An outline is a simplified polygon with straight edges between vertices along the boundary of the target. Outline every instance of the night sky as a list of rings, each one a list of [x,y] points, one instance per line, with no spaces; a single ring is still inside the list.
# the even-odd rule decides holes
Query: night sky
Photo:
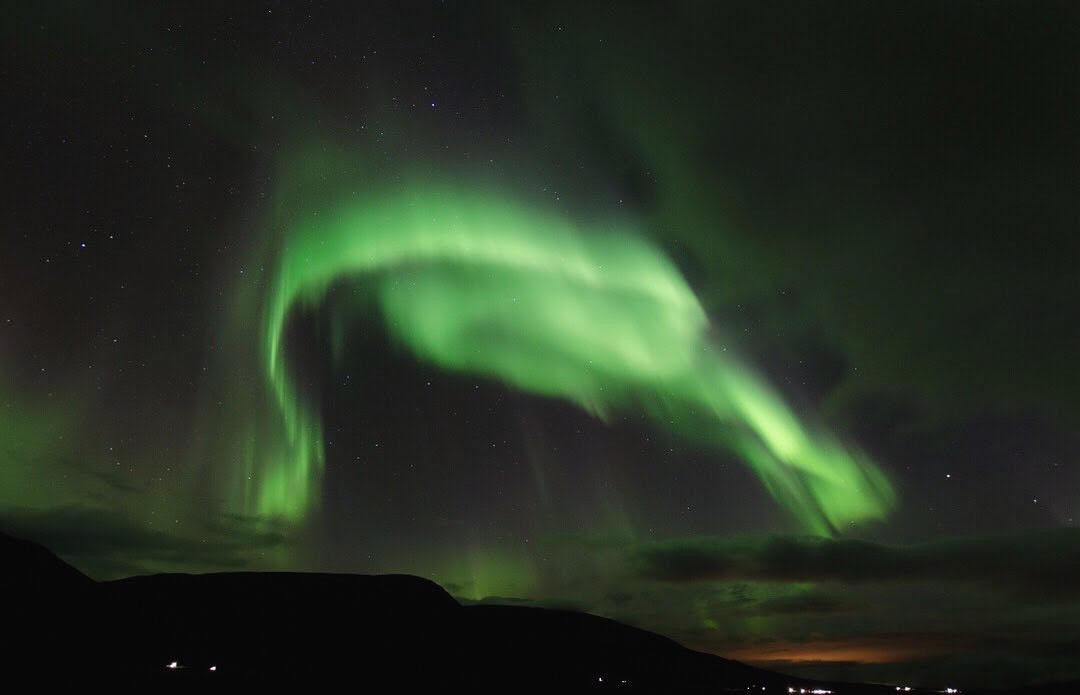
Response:
[[[656,631],[689,646],[798,675],[932,686],[1010,685],[1080,677],[1080,328],[1076,269],[1080,254],[1080,11],[1074,3],[948,2],[468,4],[196,3],[198,9],[143,3],[25,3],[2,22],[0,64],[5,90],[0,267],[0,529],[41,542],[98,580],[152,572],[256,569],[417,574],[435,579],[461,600],[576,608]]]

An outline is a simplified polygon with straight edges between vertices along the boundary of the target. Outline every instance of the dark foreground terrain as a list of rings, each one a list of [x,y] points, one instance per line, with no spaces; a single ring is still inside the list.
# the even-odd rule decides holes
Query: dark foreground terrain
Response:
[[[0,658],[4,673],[20,682],[122,685],[149,685],[157,689],[218,689],[264,685],[378,687],[381,691],[496,692],[568,692],[618,690],[640,692],[766,692],[896,693],[895,687],[806,681],[756,669],[730,660],[689,650],[666,638],[603,618],[572,612],[508,606],[462,606],[435,583],[414,576],[275,573],[242,573],[146,576],[101,583],[89,579],[40,546],[0,534],[1,584],[4,604]],[[1031,693],[1080,693],[1080,684],[1024,691]]]

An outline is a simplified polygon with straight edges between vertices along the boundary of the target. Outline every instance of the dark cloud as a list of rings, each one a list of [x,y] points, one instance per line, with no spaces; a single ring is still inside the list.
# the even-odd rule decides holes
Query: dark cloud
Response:
[[[890,546],[866,541],[807,537],[771,537],[763,539],[699,538],[647,544],[633,552],[633,561],[642,576],[679,582],[710,580],[750,580],[784,582],[832,582],[849,583],[935,581],[940,582],[970,582],[992,587],[1057,596],[1080,594],[1080,529],[1058,529],[1007,535],[959,539],[904,546]]]
[[[125,480],[122,474],[110,469],[99,469],[89,468],[83,460],[64,457],[57,457],[56,462],[66,471],[70,474],[86,476],[87,479],[95,481],[111,492],[119,494],[125,494],[141,492],[142,488]]]
[[[822,592],[815,591],[809,593],[786,596],[780,596],[763,600],[754,605],[748,612],[754,615],[804,615],[845,612],[853,609],[855,605],[838,597]]]
[[[157,529],[130,519],[114,511],[81,507],[62,507],[44,510],[17,508],[0,511],[0,528],[12,535],[38,542],[97,579],[108,579],[142,573],[169,570],[237,569],[247,567],[258,553],[285,545],[288,539],[280,532],[256,530],[252,524],[224,518],[209,525],[202,537],[191,537]]]

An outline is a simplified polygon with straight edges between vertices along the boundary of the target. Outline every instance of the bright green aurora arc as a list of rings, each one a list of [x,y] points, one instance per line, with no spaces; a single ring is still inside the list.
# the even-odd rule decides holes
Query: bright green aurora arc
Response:
[[[337,282],[360,282],[372,287],[390,334],[419,358],[445,369],[488,376],[529,393],[568,400],[601,418],[616,410],[645,412],[660,427],[718,449],[729,450],[750,466],[775,500],[786,508],[807,532],[828,535],[843,524],[884,517],[896,501],[889,480],[865,455],[822,429],[803,422],[764,379],[715,340],[704,309],[674,264],[624,218],[585,229],[566,216],[527,205],[502,192],[423,183],[406,186],[302,217],[288,225],[263,300],[262,369],[283,429],[275,456],[249,456],[240,496],[242,511],[300,522],[317,502],[324,459],[324,443],[316,398],[303,392],[286,360],[286,332],[295,309],[320,305]],[[340,350],[344,339],[338,330],[334,350]]]
[[[688,648],[740,663],[791,679],[970,693],[1080,682],[1080,292],[1076,292],[1080,210],[1080,2],[409,2],[223,2],[20,3],[0,27],[10,108],[0,133],[7,169],[0,218],[0,532],[16,570],[29,540],[98,582],[165,573],[408,575],[433,581],[469,615],[523,615],[521,625],[581,625],[566,610],[652,632]],[[197,604],[225,628],[214,642],[262,652],[260,642],[233,638],[258,626],[303,673],[316,673],[330,643],[350,653],[374,628],[358,598],[314,595],[290,578],[287,593],[252,598],[249,614],[229,595]],[[406,596],[394,632],[415,640],[405,656],[441,653],[462,673],[499,673],[503,646],[528,659],[500,687],[562,664],[566,640],[507,641],[511,628],[442,631],[442,611]],[[634,657],[631,688],[676,691],[647,672],[697,687],[699,670],[656,668]],[[599,677],[616,651],[660,644],[646,637],[571,650]],[[93,640],[122,628],[148,649],[167,646],[115,621],[111,599],[84,626]],[[185,602],[166,599],[153,614],[162,631],[181,624]],[[99,660],[111,679],[134,662],[124,649]],[[65,587],[25,575],[50,607]],[[230,654],[195,645],[233,681]],[[383,586],[383,579],[331,579],[338,586]],[[189,658],[171,647],[147,668]],[[75,663],[24,638],[52,664]],[[56,626],[28,612],[47,639]],[[326,600],[342,609],[324,621]]]

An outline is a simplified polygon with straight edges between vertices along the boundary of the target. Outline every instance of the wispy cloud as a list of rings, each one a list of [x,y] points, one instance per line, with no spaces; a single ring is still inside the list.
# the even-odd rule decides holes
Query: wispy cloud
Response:
[[[150,572],[187,570],[238,569],[248,566],[258,554],[287,544],[286,536],[274,530],[265,530],[247,520],[237,520],[224,517],[212,521],[196,532],[190,530],[171,532],[153,528],[108,509],[81,507],[60,507],[49,509],[10,508],[0,511],[0,527],[7,533],[40,543],[97,579],[107,579]]]
[[[631,564],[642,578],[679,582],[726,580],[749,580],[775,582],[891,583],[920,581],[967,582],[1020,592],[1045,592],[1055,597],[1080,595],[1080,529],[1064,528],[1015,534],[953,539],[915,545],[893,546],[865,541],[811,537],[770,537],[762,539],[728,538],[693,538],[646,544],[634,548],[630,554]]]

